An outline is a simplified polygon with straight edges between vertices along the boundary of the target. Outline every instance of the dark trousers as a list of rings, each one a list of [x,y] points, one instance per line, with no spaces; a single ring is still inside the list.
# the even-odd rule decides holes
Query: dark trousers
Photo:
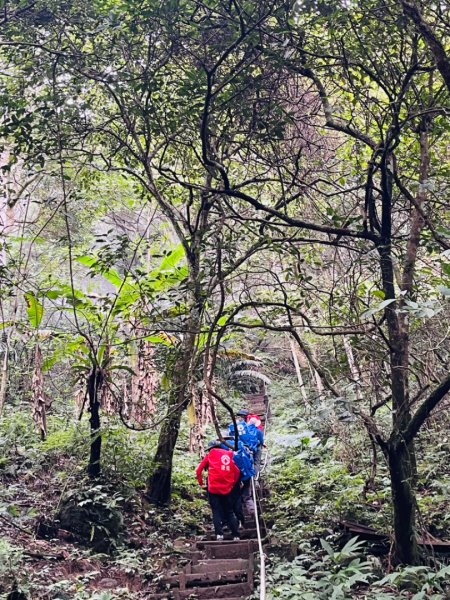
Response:
[[[212,512],[215,535],[223,535],[222,522],[226,522],[230,528],[234,537],[239,537],[238,522],[233,511],[233,503],[234,497],[232,492],[223,495],[211,493],[209,491],[208,497]]]
[[[242,504],[243,509],[251,516],[255,512],[255,508],[252,493],[252,489],[251,485],[252,477],[243,482],[243,486],[241,494]]]
[[[255,477],[259,474],[261,466],[261,462],[262,448],[260,445],[254,453],[254,463]]]
[[[240,479],[235,485],[231,492],[233,505],[233,510],[237,520],[241,523],[244,528],[245,525],[245,518],[243,510],[242,502],[241,485]]]

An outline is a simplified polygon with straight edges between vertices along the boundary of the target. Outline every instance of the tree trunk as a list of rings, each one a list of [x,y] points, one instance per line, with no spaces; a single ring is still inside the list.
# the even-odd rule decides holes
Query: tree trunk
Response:
[[[362,401],[363,398],[361,388],[361,375],[357,364],[354,357],[353,350],[350,342],[346,336],[343,336],[343,344],[345,352],[347,357],[348,363],[350,368],[351,376],[355,384],[355,393],[357,401]]]
[[[414,469],[410,452],[408,447],[402,441],[388,445],[387,454],[391,483],[394,517],[394,559],[396,564],[416,565],[420,563],[420,558],[416,535],[415,498],[412,473]]]
[[[87,470],[90,477],[98,477],[100,474],[101,445],[102,441],[100,429],[100,403],[99,392],[103,382],[103,373],[98,367],[94,367],[88,377],[88,393],[89,403],[91,439],[90,452],[90,456]]]
[[[294,340],[287,334],[289,340],[291,352],[296,372],[298,382],[303,401],[305,406],[309,407],[308,397],[306,393],[305,386],[301,372],[297,351]]]
[[[47,428],[46,413],[47,409],[46,402],[46,398],[44,388],[44,380],[42,370],[42,352],[38,343],[36,344],[35,351],[35,361],[32,379],[32,395],[31,400],[32,416],[42,441],[46,440],[47,432]]]
[[[182,344],[179,350],[178,357],[173,366],[171,389],[169,396],[168,410],[159,437],[157,449],[153,461],[151,472],[147,482],[146,498],[150,503],[158,505],[165,505],[170,502],[171,492],[171,483],[173,456],[178,436],[182,414],[189,401],[188,392],[190,387],[193,363],[195,359],[195,347],[196,333],[198,329],[199,313],[198,307],[194,306],[191,310],[191,317],[188,321]]]
[[[8,375],[8,357],[9,355],[8,346],[6,343],[0,347],[1,366],[0,373],[0,417],[3,411],[6,395]]]
[[[392,432],[387,446],[384,450],[389,464],[394,515],[394,564],[418,564],[419,558],[415,527],[415,497],[413,489],[416,465],[414,446],[413,441],[406,446],[401,436],[411,422],[411,411],[409,391],[409,324],[405,314],[399,311],[402,301],[396,299],[394,283],[394,265],[392,255],[392,195],[393,161],[391,156],[387,155],[382,166],[382,242],[378,247],[385,298],[393,301],[385,310],[389,341],[390,367],[392,402]],[[405,264],[405,271],[409,269],[409,277],[412,277],[417,246],[414,249],[414,257],[410,257]],[[408,291],[408,286],[404,282],[405,290]]]

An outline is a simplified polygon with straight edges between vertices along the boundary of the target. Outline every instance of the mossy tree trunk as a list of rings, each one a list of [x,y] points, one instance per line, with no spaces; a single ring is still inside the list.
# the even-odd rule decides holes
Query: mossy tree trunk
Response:
[[[195,361],[196,347],[196,336],[199,325],[199,312],[197,307],[193,305],[184,336],[171,372],[171,387],[166,416],[159,436],[157,449],[153,461],[151,472],[147,482],[146,498],[152,503],[158,505],[164,505],[170,503],[173,456],[179,432],[182,414],[189,402],[189,395],[192,373],[192,368]]]

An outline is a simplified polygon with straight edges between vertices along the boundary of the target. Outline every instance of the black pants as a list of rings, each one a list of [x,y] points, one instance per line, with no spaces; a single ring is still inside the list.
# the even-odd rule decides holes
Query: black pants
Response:
[[[208,497],[212,512],[215,535],[223,535],[222,522],[226,522],[229,526],[234,537],[239,537],[238,522],[233,511],[233,503],[234,497],[232,492],[223,495],[211,493],[209,491]]]
[[[231,492],[232,497],[233,509],[235,515],[237,519],[242,525],[244,528],[245,524],[245,518],[242,505],[241,482],[240,479],[235,485]]]

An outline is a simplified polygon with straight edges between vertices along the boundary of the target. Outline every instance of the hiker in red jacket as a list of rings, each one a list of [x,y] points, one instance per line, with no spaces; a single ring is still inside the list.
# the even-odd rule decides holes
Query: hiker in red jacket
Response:
[[[238,522],[233,510],[235,499],[234,495],[235,485],[238,481],[240,476],[240,471],[233,461],[233,451],[220,448],[220,442],[215,440],[208,443],[208,451],[206,455],[197,467],[196,472],[197,479],[202,488],[206,487],[203,481],[203,470],[208,469],[208,474],[207,481],[208,499],[211,506],[215,533],[217,540],[223,540],[223,535],[222,522],[224,521],[229,525],[234,539],[239,540]]]

